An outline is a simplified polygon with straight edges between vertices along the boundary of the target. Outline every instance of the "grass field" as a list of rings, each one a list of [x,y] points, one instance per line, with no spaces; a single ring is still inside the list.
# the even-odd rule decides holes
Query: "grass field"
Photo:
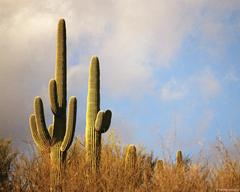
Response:
[[[84,145],[76,138],[68,155],[63,181],[64,191],[119,191],[136,191],[140,192],[159,191],[233,191],[239,191],[240,187],[240,140],[236,139],[228,149],[222,142],[216,140],[216,144],[211,153],[216,157],[214,162],[210,162],[210,160],[206,159],[196,162],[192,162],[190,158],[183,157],[183,164],[180,168],[176,166],[175,159],[165,159],[162,168],[156,167],[156,163],[158,159],[147,153],[142,149],[137,147],[137,159],[135,168],[126,168],[125,163],[125,149],[120,143],[116,142],[112,139],[107,141],[103,144],[102,151],[100,173],[95,175],[91,175],[87,173],[87,165],[85,161],[85,156]],[[11,142],[5,139],[0,140],[1,176],[0,181],[1,191],[49,191],[50,182],[49,163],[48,154],[42,154],[37,152],[30,158],[20,152],[16,152],[12,147]]]

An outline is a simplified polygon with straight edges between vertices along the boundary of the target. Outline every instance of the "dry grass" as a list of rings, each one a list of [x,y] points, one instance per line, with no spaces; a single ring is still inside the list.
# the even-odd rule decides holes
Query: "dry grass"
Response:
[[[11,184],[13,184],[9,181],[11,177],[11,176],[13,173],[13,167],[12,169],[17,153],[12,148],[11,141],[6,139],[0,139],[0,191],[4,191],[7,189],[11,188]]]
[[[164,162],[163,169],[159,170],[155,170],[156,159],[153,159],[152,155],[146,153],[142,150],[138,148],[137,162],[134,170],[125,170],[124,162],[125,156],[125,149],[117,142],[110,140],[102,146],[102,153],[100,175],[88,175],[86,171],[87,167],[85,160],[85,155],[84,146],[76,139],[71,149],[67,161],[67,169],[64,180],[64,191],[72,192],[73,191],[87,192],[102,191],[132,192],[167,191],[185,191],[183,192],[192,191],[216,191],[216,189],[240,189],[240,154],[239,141],[236,142],[236,150],[233,157],[230,152],[233,150],[229,150],[220,142],[218,142],[214,155],[218,154],[216,160],[212,164],[191,163],[191,161],[185,162],[183,167],[179,168],[175,163]],[[1,191],[49,191],[49,160],[47,154],[39,154],[29,159],[24,155],[18,155],[17,158],[11,147],[11,143],[1,140],[0,151],[5,151],[1,158],[1,173],[7,169],[7,177],[5,173],[4,182],[1,178]],[[9,162],[4,164],[5,161]]]

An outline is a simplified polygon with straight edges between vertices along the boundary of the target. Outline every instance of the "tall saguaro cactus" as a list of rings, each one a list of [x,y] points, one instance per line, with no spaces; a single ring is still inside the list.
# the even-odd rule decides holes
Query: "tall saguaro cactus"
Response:
[[[99,61],[98,59],[95,55],[91,60],[89,71],[88,90],[87,102],[86,121],[85,141],[86,143],[86,159],[90,166],[90,170],[94,172],[98,170],[100,161],[101,149],[101,134],[106,132],[109,128],[111,122],[111,118],[112,114],[110,110],[102,111],[100,111],[100,72]]]
[[[32,135],[34,141],[38,148],[42,151],[46,151],[50,153],[51,167],[50,175],[51,179],[51,191],[61,191],[61,177],[63,169],[65,164],[66,154],[72,142],[74,135],[76,119],[77,102],[76,97],[71,97],[69,102],[68,109],[68,116],[66,120],[67,92],[66,94],[67,87],[66,78],[67,80],[66,63],[66,31],[65,22],[62,18],[58,23],[57,42],[56,64],[55,69],[55,79],[50,80],[49,85],[49,89],[51,109],[53,114],[53,124],[50,125],[48,130],[45,121],[43,104],[41,97],[35,97],[34,102],[34,114],[31,114],[29,121]]]

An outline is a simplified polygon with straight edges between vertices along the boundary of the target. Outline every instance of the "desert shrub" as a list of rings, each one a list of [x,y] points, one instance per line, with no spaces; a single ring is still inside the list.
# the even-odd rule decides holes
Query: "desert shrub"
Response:
[[[85,158],[85,151],[84,142],[76,138],[73,144],[69,151],[67,159],[66,168],[64,175],[63,186],[63,190],[69,192],[104,192],[106,191],[117,192],[121,191],[126,192],[132,191],[137,192],[162,191],[166,192],[179,191],[194,191],[198,192],[213,191],[217,189],[239,189],[240,175],[239,157],[230,155],[232,151],[222,144],[219,146],[214,154],[218,160],[208,164],[208,160],[204,161],[194,162],[189,157],[185,157],[183,168],[178,168],[174,159],[164,160],[161,170],[156,171],[155,167],[158,159],[151,154],[146,153],[143,148],[137,147],[137,156],[136,165],[133,170],[126,170],[124,162],[125,160],[125,148],[119,141],[112,139],[108,139],[102,146],[100,173],[90,175]],[[9,177],[8,181],[12,187],[10,191],[25,191],[29,192],[36,191],[49,191],[49,173],[50,167],[48,154],[35,152],[30,158],[23,154],[18,156],[12,163],[8,172]],[[236,146],[240,145],[237,142]]]
[[[5,191],[6,189],[10,190],[11,188],[11,183],[12,171],[13,171],[12,167],[17,154],[12,148],[12,145],[11,140],[5,139],[0,139],[0,191]]]
[[[213,170],[215,188],[219,189],[240,190],[240,147],[239,149],[240,144],[240,140],[237,139],[234,143],[234,144],[231,148],[231,150],[228,149],[220,139],[218,139],[216,145],[216,149],[217,157],[215,166]]]

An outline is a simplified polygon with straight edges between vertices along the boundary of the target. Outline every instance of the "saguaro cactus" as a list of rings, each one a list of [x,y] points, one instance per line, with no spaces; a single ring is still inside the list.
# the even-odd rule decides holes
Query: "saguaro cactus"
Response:
[[[164,169],[164,165],[163,160],[157,160],[156,164],[154,168],[154,173],[153,177],[156,182],[158,182],[159,178],[160,179]]]
[[[157,160],[155,167],[155,168],[154,172],[158,173],[162,171],[164,169],[164,165],[163,160]]]
[[[177,168],[179,168],[183,167],[183,160],[182,151],[177,151],[176,158],[176,162]]]
[[[88,163],[89,163],[91,171],[97,171],[99,167],[101,151],[101,134],[106,132],[109,128],[111,122],[111,118],[112,114],[110,110],[102,111],[100,111],[100,74],[99,61],[98,59],[95,55],[91,60],[89,71],[88,90],[87,102],[86,121],[85,142],[86,140],[86,158]]]
[[[128,145],[126,152],[125,161],[125,170],[127,171],[132,170],[132,171],[134,170],[136,166],[137,156],[136,149],[135,145]]]
[[[68,150],[72,142],[74,134],[75,128],[76,117],[77,103],[76,97],[71,97],[69,102],[68,109],[68,117],[66,121],[66,114],[67,96],[66,89],[67,91],[66,74],[67,76],[66,67],[66,31],[65,22],[62,18],[58,23],[57,42],[57,49],[56,58],[55,79],[50,80],[49,85],[49,89],[51,109],[53,114],[53,124],[50,125],[48,130],[45,121],[43,105],[42,101],[40,97],[35,97],[34,102],[34,114],[31,114],[29,121],[32,135],[33,139],[39,150],[43,151],[47,151],[50,153],[51,167],[50,175],[51,179],[51,191],[61,191],[61,176],[65,162],[67,150]]]

